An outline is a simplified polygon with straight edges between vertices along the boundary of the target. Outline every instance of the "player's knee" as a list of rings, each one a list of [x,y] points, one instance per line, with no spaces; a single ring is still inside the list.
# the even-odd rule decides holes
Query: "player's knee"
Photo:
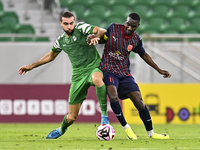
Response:
[[[98,72],[94,72],[92,76],[92,82],[93,82],[95,86],[100,87],[104,85],[103,78],[103,77],[102,73]]]
[[[104,83],[102,79],[103,78],[97,77],[93,77],[92,80],[95,86],[100,87],[104,85]]]
[[[118,101],[118,95],[114,94],[108,94],[109,98],[111,102],[115,102]]]
[[[139,111],[143,111],[145,108],[145,104],[142,102],[138,104],[137,107],[138,112]]]

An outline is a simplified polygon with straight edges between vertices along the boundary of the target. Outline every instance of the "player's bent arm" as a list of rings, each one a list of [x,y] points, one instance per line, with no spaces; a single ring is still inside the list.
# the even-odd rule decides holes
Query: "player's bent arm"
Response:
[[[29,65],[26,65],[22,66],[19,70],[19,74],[21,74],[19,75],[24,74],[28,71],[32,70],[34,68],[38,67],[42,65],[50,62],[54,60],[59,53],[55,52],[53,52],[52,50],[44,56],[42,58],[35,62]]]
[[[95,26],[93,29],[93,34],[95,34],[95,37],[100,38],[102,38],[106,32],[106,30],[102,28]]]
[[[160,69],[157,65],[147,53],[146,52],[142,55],[139,56],[148,64],[156,70],[161,74],[165,76],[162,77],[167,78],[171,77],[171,75],[168,71]]]
[[[93,44],[94,44],[94,45],[99,43],[100,44],[104,44],[105,42],[103,39],[104,35],[106,32],[106,30],[102,28],[95,26],[93,29],[94,38],[90,40],[90,42],[91,40],[90,45]]]

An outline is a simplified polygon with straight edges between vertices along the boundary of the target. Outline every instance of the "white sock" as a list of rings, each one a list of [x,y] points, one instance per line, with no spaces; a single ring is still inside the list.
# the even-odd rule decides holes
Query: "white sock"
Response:
[[[148,136],[151,138],[153,136],[154,132],[153,130],[149,130],[151,131],[147,131]]]
[[[129,128],[131,127],[127,124],[124,126],[122,127],[125,129]]]

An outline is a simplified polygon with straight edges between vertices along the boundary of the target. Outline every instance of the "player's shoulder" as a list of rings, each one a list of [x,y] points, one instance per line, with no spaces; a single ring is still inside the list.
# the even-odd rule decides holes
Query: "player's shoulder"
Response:
[[[59,35],[56,40],[58,40],[58,41],[64,38],[65,37],[65,33],[64,33],[60,35]]]
[[[110,29],[115,29],[122,28],[124,25],[125,27],[125,25],[118,23],[111,23],[109,26]]]
[[[110,26],[125,26],[123,24],[117,23],[111,23]]]
[[[142,40],[138,33],[135,31],[134,32],[134,37],[135,37],[140,40]]]
[[[93,25],[83,22],[79,22],[75,25],[75,29],[79,29],[89,27],[87,26],[91,26]]]
[[[77,30],[82,33],[85,34],[91,34],[93,30],[93,29],[95,26],[84,22],[80,22],[75,25],[75,30]]]

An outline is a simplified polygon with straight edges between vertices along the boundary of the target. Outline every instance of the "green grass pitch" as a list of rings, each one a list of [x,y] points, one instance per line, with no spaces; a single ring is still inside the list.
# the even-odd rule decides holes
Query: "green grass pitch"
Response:
[[[99,124],[95,123],[75,123],[69,127],[67,132],[64,135],[57,139],[46,139],[46,135],[52,130],[60,126],[60,124],[44,123],[36,124],[29,123],[25,124],[0,124],[0,150],[174,150],[178,149],[183,150],[190,150],[188,149],[196,150],[200,150],[200,125],[154,125],[154,132],[159,133],[166,133],[170,135],[170,140],[158,140],[148,139],[146,132],[143,125],[136,125],[132,124],[131,126],[134,131],[138,137],[138,140],[131,141],[127,139],[124,130],[119,123],[111,123],[115,130],[115,136],[113,140],[109,141],[102,141],[98,140],[95,133],[97,128]]]

